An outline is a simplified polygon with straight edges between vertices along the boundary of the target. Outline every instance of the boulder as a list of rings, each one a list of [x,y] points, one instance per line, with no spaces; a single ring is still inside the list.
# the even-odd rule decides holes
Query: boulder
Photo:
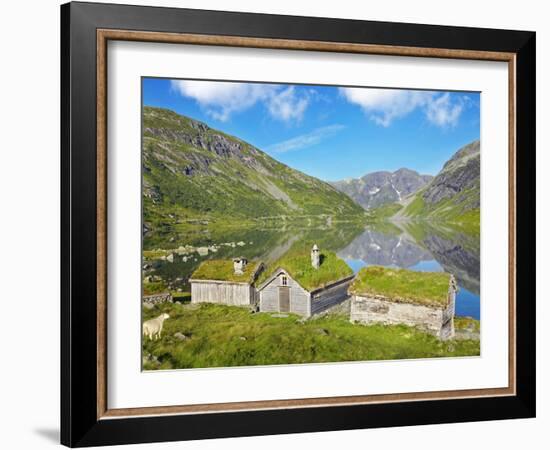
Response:
[[[181,341],[185,341],[185,340],[189,339],[189,336],[185,334],[180,332],[176,332],[174,335],[175,338]]]

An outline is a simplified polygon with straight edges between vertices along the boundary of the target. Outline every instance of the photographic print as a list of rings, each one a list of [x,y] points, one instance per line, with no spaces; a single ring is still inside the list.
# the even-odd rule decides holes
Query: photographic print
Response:
[[[155,78],[143,77],[142,82],[142,369],[155,370],[480,356],[480,93],[443,91]]]

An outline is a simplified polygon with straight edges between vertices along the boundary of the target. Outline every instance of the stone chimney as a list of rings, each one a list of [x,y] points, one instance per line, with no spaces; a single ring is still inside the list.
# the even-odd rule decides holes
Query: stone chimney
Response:
[[[233,258],[234,270],[235,275],[243,275],[245,267],[246,267],[247,263],[247,259],[243,257]]]
[[[459,289],[455,278],[451,273],[449,281],[449,294],[455,294],[457,293]]]
[[[311,251],[311,262],[312,266],[314,269],[318,269],[320,265],[320,258],[319,249],[318,247],[315,243]]]

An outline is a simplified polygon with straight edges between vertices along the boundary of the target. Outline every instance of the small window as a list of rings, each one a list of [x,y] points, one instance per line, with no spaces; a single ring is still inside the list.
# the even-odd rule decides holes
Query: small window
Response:
[[[287,276],[283,275],[281,278],[282,287],[283,286],[287,286],[288,282],[287,280]]]

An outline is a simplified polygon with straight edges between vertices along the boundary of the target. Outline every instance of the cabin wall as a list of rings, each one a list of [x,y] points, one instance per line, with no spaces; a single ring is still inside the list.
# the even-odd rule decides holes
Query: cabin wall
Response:
[[[317,314],[322,312],[329,308],[346,300],[349,296],[347,291],[352,281],[352,277],[349,280],[335,284],[324,289],[317,293],[312,293],[311,308],[311,315]]]
[[[403,324],[420,328],[443,339],[451,337],[454,332],[454,325],[451,319],[447,321],[448,308],[445,309],[405,303],[399,303],[393,302],[377,297],[358,296],[354,295],[351,303],[350,320],[353,322],[359,322],[367,324],[379,323],[386,324]]]
[[[191,303],[214,303],[238,306],[248,306],[252,304],[254,299],[254,288],[247,284],[243,284],[224,282],[205,281],[201,282],[193,281],[191,284]]]
[[[260,312],[279,312],[279,293],[278,288],[279,284],[276,279],[270,283],[263,289],[259,292],[260,302]]]
[[[287,285],[290,290],[290,312],[298,314],[306,317],[310,317],[310,296],[309,292],[305,290],[294,280],[287,274]],[[260,312],[279,312],[279,287],[282,286],[281,275],[280,275],[275,278],[259,292],[260,302]]]
[[[309,292],[305,290],[292,279],[290,285],[291,283],[290,300],[290,308],[292,313],[295,313],[305,317],[311,316],[310,305],[311,300],[311,296]]]

